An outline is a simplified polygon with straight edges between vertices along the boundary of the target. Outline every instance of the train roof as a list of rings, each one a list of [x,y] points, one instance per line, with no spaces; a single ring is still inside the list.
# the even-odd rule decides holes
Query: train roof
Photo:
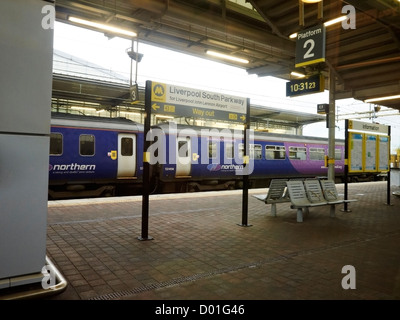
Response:
[[[60,113],[52,112],[51,117],[51,125],[63,126],[84,127],[100,129],[113,129],[117,130],[138,131],[143,131],[143,125],[129,119],[118,117],[120,118],[110,118],[91,116],[80,115],[74,114]]]

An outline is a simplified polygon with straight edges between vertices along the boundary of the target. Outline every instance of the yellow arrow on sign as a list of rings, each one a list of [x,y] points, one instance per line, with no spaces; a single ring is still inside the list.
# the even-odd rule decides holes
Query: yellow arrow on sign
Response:
[[[161,107],[155,103],[152,105],[152,109],[156,111],[157,110]]]
[[[243,115],[240,117],[242,121],[245,121],[246,117],[246,116]]]

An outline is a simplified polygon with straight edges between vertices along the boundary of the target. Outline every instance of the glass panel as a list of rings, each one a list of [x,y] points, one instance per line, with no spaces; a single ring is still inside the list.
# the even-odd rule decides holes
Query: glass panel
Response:
[[[233,143],[225,143],[225,155],[227,159],[233,159],[234,157],[234,148]]]
[[[301,160],[306,160],[306,148],[302,147],[289,147],[289,157],[290,159]]]
[[[93,156],[95,152],[95,137],[92,135],[86,135],[86,134],[80,136],[80,155],[85,156]]]
[[[250,144],[250,158],[253,159],[258,160],[262,159],[262,146],[260,145],[256,145]]]
[[[309,149],[310,155],[310,160],[324,160],[325,154],[325,150],[322,148],[311,148]]]
[[[267,160],[284,160],[286,157],[285,151],[285,147],[283,146],[274,146],[266,145],[265,148],[265,155]]]
[[[216,159],[217,157],[217,143],[215,142],[209,141],[208,145],[209,149],[209,153],[208,157],[212,159]]]
[[[58,133],[51,133],[50,136],[50,155],[62,155],[63,151],[63,138],[62,134]]]
[[[335,160],[342,160],[342,150],[340,149],[335,149]]]
[[[122,138],[121,141],[121,155],[124,156],[132,156],[133,154],[133,139],[131,138]]]
[[[188,142],[186,141],[178,141],[178,151],[179,157],[188,157]]]

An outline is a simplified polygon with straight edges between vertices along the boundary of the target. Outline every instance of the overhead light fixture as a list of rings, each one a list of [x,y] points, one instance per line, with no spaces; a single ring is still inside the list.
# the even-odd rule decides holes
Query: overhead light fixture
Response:
[[[71,105],[71,109],[74,110],[92,111],[96,111],[96,108],[88,107],[72,106]]]
[[[334,24],[341,22],[347,19],[347,16],[341,16],[339,17],[338,17],[334,19],[328,21],[324,23],[324,26],[327,27]]]
[[[289,74],[291,75],[299,78],[303,78],[306,77],[304,74],[297,72],[294,71]]]
[[[236,62],[245,63],[245,64],[249,63],[249,60],[244,59],[229,55],[225,54],[210,50],[208,50],[205,52],[209,55],[214,56],[220,58],[231,60]]]
[[[161,119],[174,119],[174,117],[172,116],[161,115],[157,115],[154,117]]]
[[[136,37],[137,35],[135,32],[113,26],[106,24],[101,23],[88,20],[86,20],[74,17],[68,17],[68,20],[72,22],[91,27],[105,31],[110,31],[108,32],[124,35],[130,37]]]
[[[365,103],[375,102],[388,100],[399,99],[400,99],[400,95],[392,95],[394,96],[389,96],[374,98],[364,100]]]
[[[232,50],[236,50],[239,48],[235,45],[234,45],[221,41],[209,38],[208,37],[205,41],[210,44],[219,46],[228,48]]]
[[[323,1],[321,0],[302,0],[302,2],[307,3],[317,3]]]
[[[328,21],[324,22],[324,26],[327,27],[332,25],[343,21],[347,19],[347,16],[340,16],[338,17]],[[297,32],[289,35],[289,39],[290,38],[292,39],[297,38],[298,33]]]

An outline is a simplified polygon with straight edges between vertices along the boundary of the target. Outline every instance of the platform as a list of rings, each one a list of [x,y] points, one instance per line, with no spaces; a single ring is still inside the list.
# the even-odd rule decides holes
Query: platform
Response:
[[[49,202],[47,255],[67,280],[68,288],[60,294],[44,298],[51,300],[276,300],[400,300],[400,198],[391,195],[391,205],[386,204],[386,182],[349,184],[349,198],[360,200],[349,205],[350,212],[341,212],[342,206],[337,206],[335,219],[329,216],[329,207],[312,208],[301,223],[296,222],[296,213],[287,202],[278,204],[278,217],[271,216],[270,207],[249,196],[248,227],[240,226],[242,219],[242,191],[223,191],[150,196],[150,213],[148,235],[155,239],[146,241],[137,240],[141,235],[141,197],[127,197],[55,201]],[[342,268],[349,265],[354,267],[356,289],[343,289],[342,281],[347,274]],[[251,189],[248,194],[263,194],[267,189]],[[337,184],[338,191],[343,193],[343,184]],[[393,186],[391,191],[397,191],[399,187]]]

